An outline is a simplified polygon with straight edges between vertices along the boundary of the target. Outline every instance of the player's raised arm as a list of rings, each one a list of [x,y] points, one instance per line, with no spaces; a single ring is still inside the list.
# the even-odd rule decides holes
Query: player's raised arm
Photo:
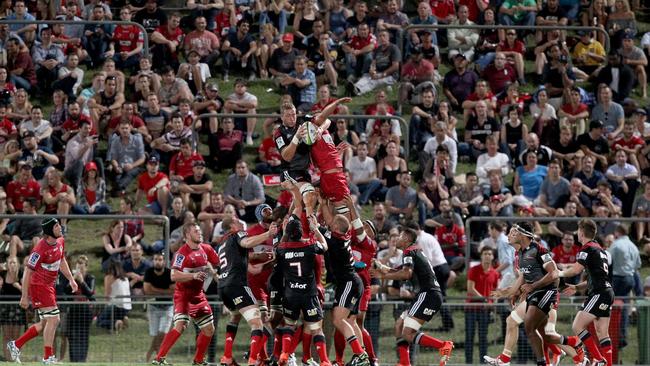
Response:
[[[269,239],[274,237],[278,231],[276,223],[272,223],[269,227],[268,231],[264,233],[254,236],[248,236],[242,239],[239,245],[244,248],[252,248],[265,242]]]
[[[314,117],[314,122],[317,126],[321,126],[329,116],[333,114],[341,103],[348,103],[353,100],[349,97],[343,97],[345,98],[340,98],[336,100],[328,105],[319,113]]]
[[[327,241],[320,231],[319,228],[320,226],[317,221],[315,217],[311,216],[313,217],[308,218],[308,219],[310,226],[310,231],[313,233],[315,238],[318,242],[318,244],[322,247],[324,251],[327,251],[328,249]]]

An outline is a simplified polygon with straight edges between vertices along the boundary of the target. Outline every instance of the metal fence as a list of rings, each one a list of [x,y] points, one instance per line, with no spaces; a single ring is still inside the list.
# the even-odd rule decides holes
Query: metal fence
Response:
[[[146,362],[145,356],[151,345],[152,338],[149,334],[148,312],[152,306],[150,302],[132,300],[125,328],[119,331],[112,325],[120,316],[115,304],[102,300],[91,302],[59,302],[62,313],[62,323],[57,333],[56,354],[64,361],[69,361],[71,352],[76,358],[84,348],[88,355],[81,362],[122,363],[132,364]],[[440,330],[441,324],[439,315],[421,329],[439,339],[453,340],[456,346],[450,364],[478,364],[480,342],[487,342],[487,355],[496,356],[502,351],[505,332],[505,320],[511,308],[503,304],[470,304],[456,301],[446,303],[445,307],[453,315],[454,327],[448,330]],[[650,301],[638,300],[634,304],[622,305],[619,300],[613,308],[610,335],[614,343],[614,355],[620,364],[650,364]],[[372,301],[366,316],[365,327],[370,333],[380,364],[394,364],[398,361],[395,352],[394,321],[409,305],[405,301]],[[228,316],[219,301],[213,301],[212,305],[215,316],[216,332],[208,352],[208,361],[217,363],[223,352],[223,342]],[[191,362],[194,351],[196,330],[189,327],[167,357],[173,363]],[[571,323],[581,303],[582,298],[563,298],[558,309],[557,333],[566,335],[571,334]],[[518,364],[530,363],[535,361],[521,326],[518,341],[513,354],[513,363]],[[429,365],[438,361],[438,354],[436,350],[414,347],[412,351],[412,365]],[[249,346],[249,327],[242,321],[235,341],[234,354],[241,361]],[[22,351],[22,362],[40,361],[43,340],[39,337],[26,345]],[[3,323],[0,328],[6,341],[13,330],[23,331],[35,318],[34,311],[25,311],[25,321],[12,324]],[[627,328],[627,346],[623,351],[619,347],[621,311],[631,311],[630,324]],[[330,311],[326,311],[324,326],[330,357],[334,361],[333,329]],[[466,321],[472,315],[480,312],[487,319],[486,326],[473,326]],[[3,312],[20,311],[16,301],[5,301],[0,297],[0,308]],[[302,354],[300,345],[295,353],[298,358]],[[348,347],[344,359],[349,359],[351,355]],[[569,357],[563,364],[572,364]]]

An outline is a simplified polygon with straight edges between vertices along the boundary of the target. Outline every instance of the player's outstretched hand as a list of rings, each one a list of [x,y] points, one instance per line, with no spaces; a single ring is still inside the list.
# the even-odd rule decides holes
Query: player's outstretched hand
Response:
[[[576,294],[577,290],[576,286],[568,284],[566,288],[562,291],[562,294],[570,296],[572,296]]]
[[[271,237],[275,237],[276,236],[278,232],[278,228],[276,223],[275,222],[270,224],[268,232]]]
[[[193,275],[193,279],[195,280],[204,281],[207,277],[207,273],[203,271],[199,271],[201,272],[195,272]]]
[[[316,217],[313,215],[312,215],[308,217],[309,227],[312,232],[314,232],[318,230],[319,226],[319,224]]]
[[[71,286],[72,293],[76,293],[78,290],[78,286],[77,282],[73,279],[70,283],[70,288]]]

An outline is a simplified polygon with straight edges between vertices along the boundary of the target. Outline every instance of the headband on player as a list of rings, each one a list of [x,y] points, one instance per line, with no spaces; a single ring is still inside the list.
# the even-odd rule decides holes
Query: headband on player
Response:
[[[532,239],[535,238],[536,235],[531,231],[524,228],[519,224],[514,224],[513,227],[514,229],[525,236],[526,236]]]

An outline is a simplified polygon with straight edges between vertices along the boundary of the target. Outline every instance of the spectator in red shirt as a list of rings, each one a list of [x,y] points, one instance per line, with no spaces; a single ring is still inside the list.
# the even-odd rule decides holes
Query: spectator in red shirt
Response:
[[[517,77],[515,70],[511,65],[507,63],[505,54],[501,52],[497,52],[496,54],[494,63],[486,67],[483,71],[483,78],[487,81],[492,92],[498,95],[506,91],[508,85],[515,82]]]
[[[377,42],[375,36],[370,33],[370,29],[367,23],[358,24],[356,35],[352,36],[349,42],[343,44],[342,48],[345,54],[347,77],[349,81],[356,81],[357,78],[365,74],[369,73],[372,60],[372,53],[377,46]]]
[[[168,65],[175,69],[178,69],[179,63],[178,56],[181,49],[184,34],[180,26],[181,16],[178,12],[174,12],[170,16],[167,24],[158,26],[150,36],[150,40],[154,45],[152,49],[152,56],[153,68],[157,70],[163,66]]]
[[[138,189],[136,193],[136,197],[135,202],[139,202],[142,195],[145,194],[148,204],[140,210],[141,214],[167,215],[171,193],[170,195],[169,179],[166,174],[159,171],[159,159],[155,156],[150,156],[146,165],[146,172],[142,173],[138,179]]]
[[[560,124],[569,126],[574,136],[582,135],[585,131],[586,125],[586,121],[589,117],[589,107],[584,103],[582,103],[580,90],[577,86],[571,87],[569,103],[563,104],[558,112],[558,116],[560,119]]]
[[[225,216],[224,210],[225,206],[225,203],[223,194],[219,192],[211,194],[210,205],[202,210],[197,217],[197,219],[202,224],[200,224],[202,231],[206,237],[211,237],[214,226],[222,220]]]
[[[551,254],[559,270],[563,270],[572,266],[576,261],[577,256],[580,249],[579,245],[575,245],[575,238],[573,233],[568,232],[564,232],[561,239],[561,245],[556,246],[551,250]],[[565,283],[570,284],[576,284],[579,282],[580,276],[576,276],[572,278],[565,278]]]
[[[12,121],[7,117],[7,109],[8,105],[0,101],[0,147],[4,146],[7,141],[17,139],[18,131],[16,127]]]
[[[33,178],[31,172],[33,168],[31,162],[25,162],[23,163],[19,163],[19,171],[16,180],[9,182],[6,189],[8,204],[8,211],[11,213],[19,213],[23,212],[23,204],[26,198],[33,198],[38,202],[42,201],[40,193],[41,188],[39,183]]]
[[[465,238],[464,228],[455,220],[455,216],[451,209],[451,205],[449,199],[441,199],[439,206],[441,214],[434,219],[437,227],[435,233],[442,250],[444,256],[448,263],[454,271],[461,271],[464,266]]]
[[[640,137],[634,134],[636,127],[634,122],[630,120],[625,122],[623,130],[622,137],[613,143],[612,148],[614,151],[621,150],[625,151],[630,159],[630,163],[636,167],[637,171],[641,172],[639,161],[637,156],[645,145],[645,141]]]
[[[209,136],[208,144],[210,149],[210,156],[209,160],[213,165],[213,169],[218,170],[224,169],[229,170],[234,168],[237,161],[241,159],[243,147],[243,132],[239,130],[235,130],[234,120],[231,118],[223,118],[221,124],[221,128],[217,134]]]
[[[523,41],[517,39],[517,32],[513,29],[506,30],[506,39],[498,44],[496,51],[506,55],[509,64],[514,65],[517,72],[518,80],[521,85],[525,85],[524,62],[524,55],[526,51],[526,47]]]
[[[464,111],[463,116],[466,125],[471,116],[475,116],[474,108],[475,109],[479,101],[483,101],[487,107],[487,116],[494,118],[497,105],[497,98],[491,90],[486,80],[478,80],[475,86],[474,92],[469,95],[466,100],[462,102],[462,107]]]
[[[63,173],[52,168],[46,173],[45,178],[47,185],[42,188],[42,193],[43,201],[45,205],[44,214],[57,215],[65,215],[69,214],[72,207],[76,202],[75,192],[72,187],[62,182]],[[63,228],[67,223],[67,219],[61,219],[61,224]]]
[[[188,176],[192,175],[192,170],[193,162],[198,160],[203,161],[203,157],[197,152],[193,151],[191,139],[182,139],[180,142],[180,151],[172,157],[169,168],[170,180],[182,182]]]
[[[399,101],[403,104],[419,104],[419,94],[424,90],[427,89],[435,90],[435,86],[433,82],[435,67],[431,62],[423,58],[422,50],[420,46],[416,46],[411,51],[410,60],[403,65],[401,75],[402,82],[399,91]],[[418,98],[417,100],[413,100],[413,98]]]
[[[80,126],[82,122],[87,122],[92,127],[90,135],[95,136],[97,135],[97,131],[94,129],[92,121],[89,116],[83,115],[81,112],[81,107],[77,101],[73,101],[68,104],[68,118],[64,122],[61,127],[61,134],[60,138],[64,143],[68,141],[78,133]]]
[[[113,37],[106,55],[114,59],[117,70],[135,69],[139,64],[145,36],[139,27],[135,25],[117,25],[114,31]],[[120,17],[122,21],[131,21],[131,12],[129,7],[125,6],[120,11]]]
[[[9,79],[16,87],[24,89],[29,92],[33,86],[37,84],[35,69],[29,50],[24,46],[21,45],[19,40],[15,38],[10,38],[5,45],[7,52],[7,68],[9,72]]]
[[[499,273],[494,267],[494,250],[489,247],[483,247],[480,252],[480,264],[470,268],[467,274],[467,303],[478,303],[493,302],[489,297],[491,292],[497,288],[500,277]],[[483,306],[474,306],[468,305],[465,309],[465,363],[470,364],[474,364],[473,353],[473,349],[475,330],[478,329],[479,341],[479,359],[482,360],[487,353],[488,345],[488,328],[490,321],[490,308]]]
[[[219,57],[220,41],[218,36],[206,29],[207,25],[207,22],[205,17],[200,16],[195,19],[195,30],[187,34],[183,40],[183,48],[186,54],[191,50],[196,50],[201,57],[200,61],[212,67]]]
[[[279,124],[275,124],[273,131],[268,137],[263,140],[258,149],[258,154],[260,162],[256,164],[255,173],[258,174],[280,174],[283,170],[281,166],[281,156],[276,147],[273,137],[275,133],[275,129],[279,128]],[[323,87],[328,88],[325,84]]]

